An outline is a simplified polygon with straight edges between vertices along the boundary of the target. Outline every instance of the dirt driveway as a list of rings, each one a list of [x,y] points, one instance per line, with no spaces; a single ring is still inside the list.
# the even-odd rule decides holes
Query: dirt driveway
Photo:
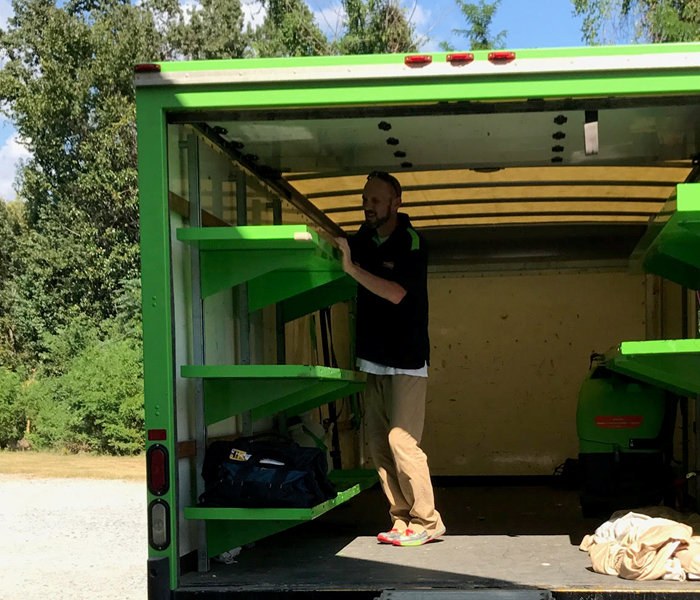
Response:
[[[91,479],[44,479],[15,475],[0,474],[0,600],[7,600],[81,600],[146,599],[147,530],[146,525],[146,491],[144,482]]]

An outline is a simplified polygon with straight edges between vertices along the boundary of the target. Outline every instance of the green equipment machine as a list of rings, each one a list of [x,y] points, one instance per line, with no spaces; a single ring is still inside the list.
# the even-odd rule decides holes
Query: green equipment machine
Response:
[[[677,399],[663,389],[614,372],[607,368],[603,356],[593,355],[589,372],[581,387],[577,407],[577,426],[580,443],[579,458],[583,483],[581,504],[584,516],[608,516],[616,509],[658,504],[673,482],[670,466]]]

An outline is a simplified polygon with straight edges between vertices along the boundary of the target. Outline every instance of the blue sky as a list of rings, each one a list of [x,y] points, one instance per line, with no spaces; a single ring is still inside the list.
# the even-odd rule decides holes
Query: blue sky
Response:
[[[503,0],[494,21],[494,33],[507,30],[506,47],[510,49],[581,46],[581,19],[573,17],[570,0]],[[403,0],[407,12],[412,15],[419,36],[423,40],[421,51],[436,51],[441,41],[449,41],[456,49],[466,49],[466,43],[460,43],[460,38],[451,34],[454,28],[466,28],[461,12],[452,0]],[[6,121],[0,121],[0,197],[10,201],[16,196],[12,188],[17,162],[28,155],[20,143],[12,126]],[[306,0],[321,26],[332,38],[342,19],[338,0]],[[252,0],[242,0],[247,19],[255,24],[261,22],[264,16],[259,4]],[[11,12],[10,0],[0,0],[0,25],[4,27]],[[196,0],[184,0],[183,4],[196,7]]]

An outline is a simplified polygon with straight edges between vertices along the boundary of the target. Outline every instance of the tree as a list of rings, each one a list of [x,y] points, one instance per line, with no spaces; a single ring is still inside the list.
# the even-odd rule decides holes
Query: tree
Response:
[[[453,33],[464,37],[469,41],[470,49],[475,50],[498,49],[504,46],[507,33],[506,29],[494,35],[491,30],[493,20],[502,0],[495,0],[489,3],[484,0],[479,0],[478,4],[468,3],[463,0],[456,0],[457,5],[461,10],[469,29],[454,29]],[[455,49],[444,41],[440,46],[447,52]]]
[[[342,5],[346,14],[344,34],[338,45],[341,54],[377,54],[415,52],[417,48],[415,37],[415,28],[397,0],[343,0]]]
[[[20,237],[23,232],[21,214],[22,210],[19,202],[7,203],[0,198],[0,364],[16,368],[20,362],[15,342],[15,330],[13,324],[11,308],[14,295],[14,284],[13,279],[17,273],[18,249]]]
[[[248,35],[244,31],[244,17],[239,0],[201,0],[201,5],[190,10],[186,18],[184,12],[172,7],[164,11],[175,16],[174,22],[171,20],[165,34],[175,51],[184,57],[195,60],[200,59],[223,59],[242,58],[245,54],[249,41]]]
[[[266,10],[266,14],[263,24],[253,33],[251,42],[254,56],[261,57],[306,56],[327,55],[332,53],[332,48],[328,40],[316,23],[312,13],[304,0],[263,0],[263,4]]]
[[[700,0],[572,0],[575,15],[583,17],[582,33],[584,41],[588,44],[642,42],[656,43],[661,42],[684,42],[700,40]]]

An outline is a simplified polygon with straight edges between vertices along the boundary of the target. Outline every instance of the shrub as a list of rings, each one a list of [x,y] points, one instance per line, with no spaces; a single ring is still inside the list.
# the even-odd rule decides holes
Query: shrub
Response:
[[[20,402],[21,384],[19,376],[3,367],[0,367],[0,447],[14,446],[18,440],[23,437],[25,425],[25,417],[23,408]]]

